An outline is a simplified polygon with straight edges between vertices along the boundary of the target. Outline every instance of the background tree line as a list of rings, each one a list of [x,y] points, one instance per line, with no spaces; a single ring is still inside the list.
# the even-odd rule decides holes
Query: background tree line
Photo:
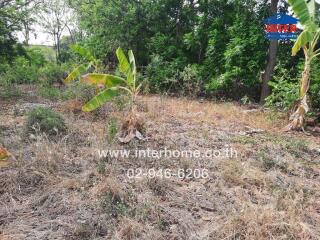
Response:
[[[135,0],[131,1],[123,0],[57,0],[72,11],[72,18],[68,10],[68,19],[74,19],[72,28],[65,22],[61,23],[63,28],[69,27],[71,37],[61,37],[56,41],[57,57],[60,63],[60,67],[65,71],[82,60],[70,49],[70,45],[76,43],[88,49],[98,59],[102,62],[106,70],[116,70],[116,61],[114,53],[119,46],[125,49],[132,49],[136,56],[138,67],[141,73],[138,80],[143,83],[144,91],[154,93],[164,93],[180,95],[213,97],[224,99],[240,100],[245,103],[263,101],[267,95],[267,104],[282,108],[287,108],[297,99],[300,74],[303,63],[303,52],[291,58],[292,42],[283,43],[271,42],[265,39],[263,20],[277,12],[283,12],[288,13],[288,4],[281,0],[229,0]],[[25,48],[18,44],[12,33],[18,30],[23,30],[23,19],[32,20],[35,15],[23,10],[19,6],[23,3],[29,5],[34,1],[18,1],[8,0],[9,4],[1,8],[0,30],[2,35],[0,42],[2,65],[6,62],[12,65],[14,56],[21,55]],[[320,108],[319,97],[320,76],[317,62],[312,69],[311,103],[313,108]],[[4,17],[10,10],[14,12],[12,20],[16,24],[12,25],[5,24],[9,21]],[[42,4],[47,12],[55,7],[50,4]],[[273,92],[269,97],[269,86]],[[62,16],[57,19],[67,19]]]

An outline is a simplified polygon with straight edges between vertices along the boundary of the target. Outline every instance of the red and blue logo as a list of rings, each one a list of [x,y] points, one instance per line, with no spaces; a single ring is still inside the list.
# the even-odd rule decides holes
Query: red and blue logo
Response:
[[[265,25],[266,38],[270,40],[286,40],[297,39],[298,33],[297,24],[299,20],[291,16],[284,14],[277,14],[277,15],[270,17],[264,21]]]

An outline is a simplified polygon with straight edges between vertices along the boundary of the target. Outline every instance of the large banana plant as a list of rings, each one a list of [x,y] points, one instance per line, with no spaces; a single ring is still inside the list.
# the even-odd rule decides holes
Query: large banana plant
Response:
[[[292,56],[296,55],[300,49],[303,49],[305,57],[305,63],[300,84],[300,95],[296,105],[293,112],[290,117],[290,122],[285,129],[286,131],[299,129],[303,129],[305,117],[305,115],[309,110],[307,102],[307,93],[309,89],[310,83],[310,77],[311,63],[316,57],[320,55],[320,49],[316,47],[320,36],[320,30],[318,18],[319,18],[319,5],[313,0],[288,0],[296,17],[299,18],[300,22],[303,27],[303,31],[301,32],[294,45],[292,49]]]
[[[101,64],[100,60],[96,59],[90,51],[86,48],[80,46],[80,45],[75,44],[70,47],[73,52],[79,55],[84,59],[84,63],[82,63],[75,67],[72,72],[68,75],[64,82],[67,84],[73,81],[78,78],[80,78],[82,74],[83,74],[91,68],[93,68],[94,72],[99,72],[101,69]]]
[[[137,72],[135,58],[132,50],[128,50],[128,59],[121,48],[117,48],[116,54],[119,62],[118,68],[124,77],[107,74],[95,73],[90,73],[85,75],[81,77],[81,82],[89,85],[98,86],[103,86],[103,90],[101,91],[81,108],[85,112],[89,112],[94,110],[100,107],[122,92],[128,94],[130,97],[130,105],[131,111],[134,111],[134,108],[137,96],[141,87],[141,83],[138,87],[136,79]]]

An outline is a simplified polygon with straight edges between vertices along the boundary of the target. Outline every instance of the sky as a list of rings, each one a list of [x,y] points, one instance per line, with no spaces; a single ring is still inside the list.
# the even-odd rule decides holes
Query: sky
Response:
[[[46,45],[53,46],[54,44],[54,42],[51,36],[43,31],[42,27],[38,25],[34,25],[33,27],[34,31],[30,34],[30,37],[29,44],[34,45]],[[17,33],[17,34],[19,41],[19,42],[23,42],[25,40],[23,34],[20,32]],[[62,35],[63,36],[68,36],[69,34],[66,28]]]
[[[34,45],[48,45],[52,46],[53,45],[53,41],[50,36],[50,35],[47,34],[42,32],[40,29],[36,29],[35,33],[31,34],[29,42],[29,44]],[[21,33],[16,34],[18,35],[19,42],[23,42],[25,40],[23,34]]]

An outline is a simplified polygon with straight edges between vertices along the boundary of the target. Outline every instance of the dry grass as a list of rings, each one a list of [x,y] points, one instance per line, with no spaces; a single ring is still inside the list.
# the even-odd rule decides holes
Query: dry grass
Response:
[[[0,211],[1,239],[169,239],[302,239],[320,239],[320,174],[319,139],[297,133],[284,135],[279,131],[285,124],[282,114],[274,118],[268,111],[248,111],[247,107],[241,106],[231,103],[216,103],[152,96],[141,98],[141,114],[146,121],[146,135],[149,139],[143,142],[135,141],[127,145],[121,145],[109,139],[108,119],[116,119],[119,124],[124,112],[118,112],[116,107],[108,109],[104,118],[93,114],[81,114],[76,111],[69,111],[70,103],[57,104],[56,110],[62,112],[69,128],[67,136],[55,142],[50,141],[44,136],[39,136],[35,141],[25,142],[21,137],[25,117],[14,116],[10,109],[10,105],[0,113],[0,142],[17,157],[8,168],[0,169]],[[228,146],[237,149],[238,157],[204,158],[193,159],[187,158],[161,158],[161,159],[110,157],[100,159],[97,154],[97,149],[165,149],[192,150],[223,149]],[[137,179],[128,179],[126,173],[128,168],[169,168],[173,170],[194,168],[207,168],[209,172],[209,179],[181,179],[174,177],[167,179],[142,177]],[[247,129],[264,129],[262,133],[246,134]]]

